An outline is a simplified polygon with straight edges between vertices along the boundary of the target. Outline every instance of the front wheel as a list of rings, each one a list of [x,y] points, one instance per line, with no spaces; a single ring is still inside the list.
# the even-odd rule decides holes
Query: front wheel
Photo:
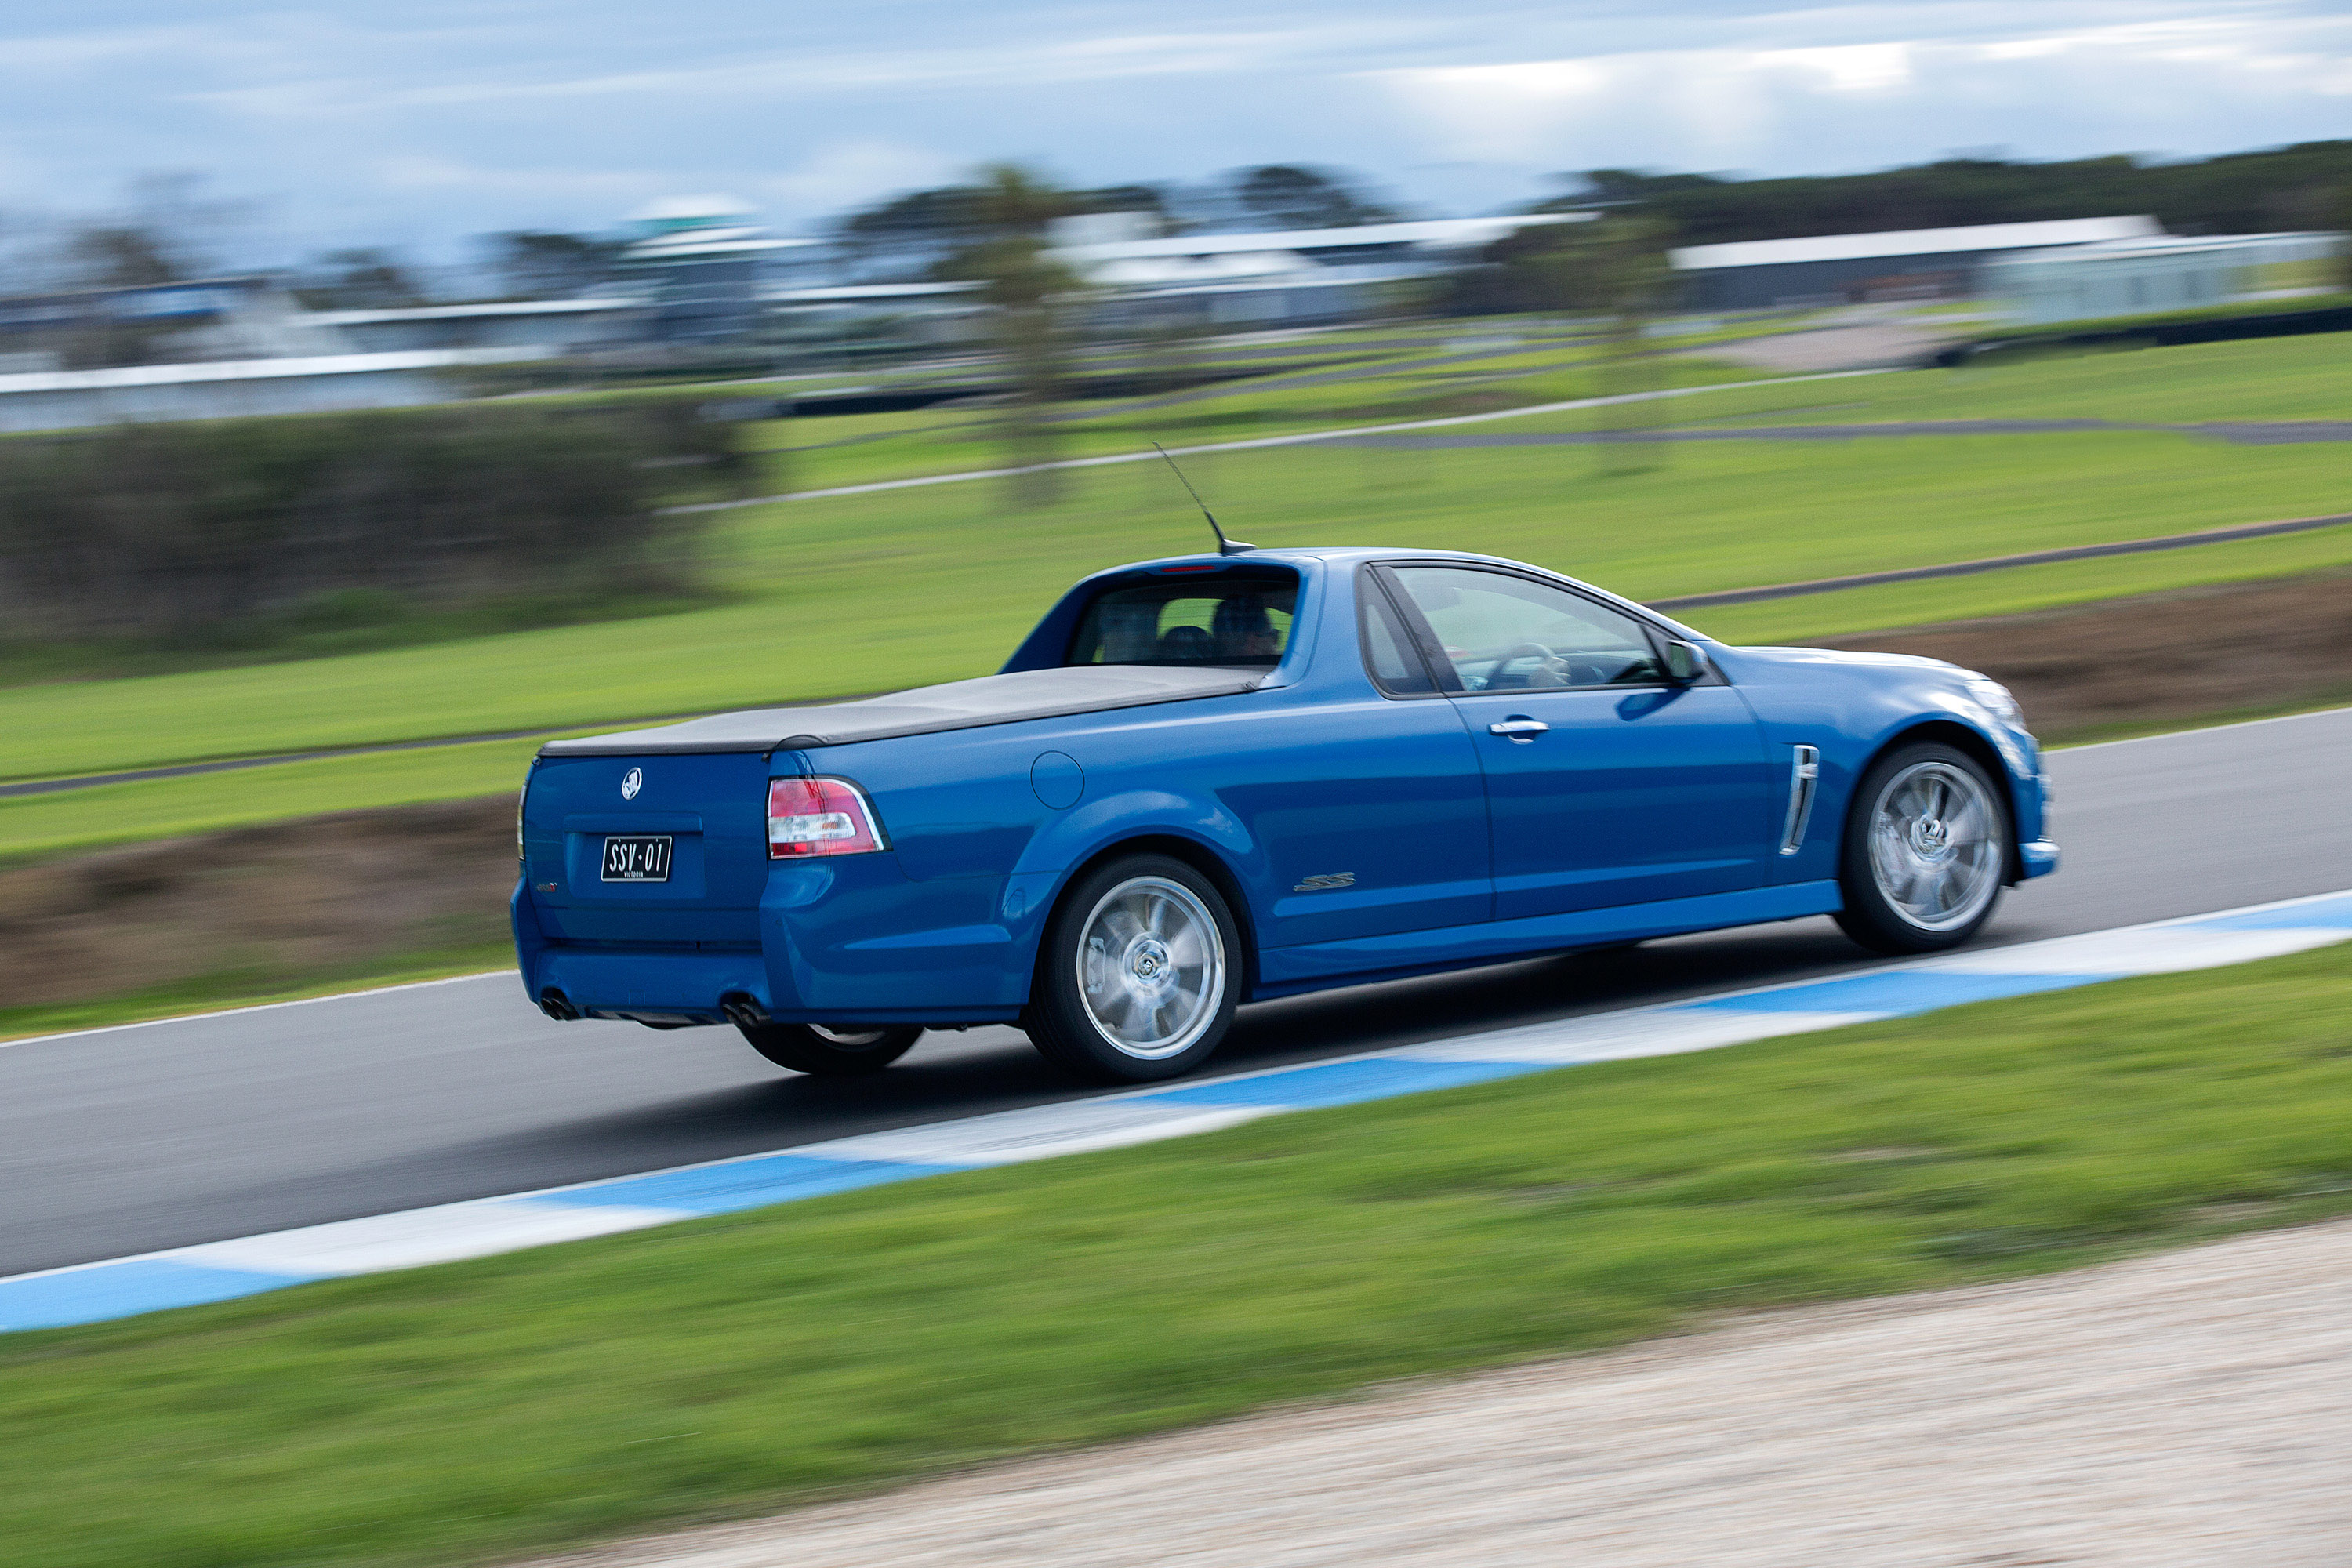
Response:
[[[1835,918],[1849,937],[1867,949],[1891,954],[1916,954],[1954,947],[1970,939],[1988,921],[2002,888],[2011,835],[2004,795],[1976,759],[1951,746],[1924,742],[1890,752],[1872,765],[1859,784],[1844,830],[1840,872],[1844,908]]]
[[[738,1025],[739,1030],[754,1049],[772,1063],[795,1071],[816,1076],[858,1076],[884,1069],[911,1047],[924,1031],[919,1026],[850,1026],[768,1023]]]
[[[1024,1026],[1038,1051],[1064,1070],[1101,1082],[1139,1082],[1172,1078],[1190,1070],[1212,1054],[1233,1021],[1241,985],[1240,940],[1230,909],[1213,883],[1190,866],[1171,858],[1140,854],[1109,863],[1081,878],[1063,898],[1047,931]]]

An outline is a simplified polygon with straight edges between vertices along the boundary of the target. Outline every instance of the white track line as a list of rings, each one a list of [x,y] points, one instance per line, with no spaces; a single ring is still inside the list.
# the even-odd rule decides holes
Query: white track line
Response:
[[[2352,707],[2338,706],[2221,724],[2168,731],[2104,742],[2047,748],[2050,753],[2074,752],[2240,730],[2259,726],[2284,723],[2352,713]]]
[[[0,1040],[0,1049],[77,1039],[99,1035],[245,1015],[321,1003],[337,1002],[487,979],[517,979],[517,971],[501,969],[413,982],[389,984],[347,992],[336,992],[261,1004],[251,1004],[69,1031]]]
[[[1726,392],[1885,374],[1909,367],[1887,366],[1578,399],[1475,414],[1313,431],[1170,448],[1174,456],[1263,449],[1371,435],[1424,430]],[[1146,451],[1055,460],[1040,464],[921,476],[730,500],[690,504],[663,509],[664,514],[685,515],[776,503],[866,494],[1050,471],[1156,461],[1160,453]]]

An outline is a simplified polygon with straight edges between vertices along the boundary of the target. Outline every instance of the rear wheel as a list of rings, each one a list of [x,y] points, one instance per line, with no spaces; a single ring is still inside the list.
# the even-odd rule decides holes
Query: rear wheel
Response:
[[[1876,952],[1906,955],[1940,950],[1964,943],[1984,925],[1997,902],[2006,873],[2011,831],[2003,794],[1976,759],[1948,744],[1924,742],[1898,748],[1881,758],[1864,774],[1845,825],[1840,874],[1844,907],[1835,918],[1851,939]]]
[[[1213,884],[1190,866],[1166,856],[1138,855],[1111,862],[1081,878],[1063,898],[1046,934],[1024,1027],[1041,1054],[1065,1070],[1099,1081],[1137,1082],[1173,1078],[1193,1068],[1214,1050],[1234,1018],[1241,984],[1240,939],[1231,911]]]
[[[917,1042],[923,1031],[919,1026],[853,1026],[769,1023],[738,1025],[739,1030],[754,1049],[772,1063],[795,1071],[818,1076],[855,1076],[878,1071],[893,1063]]]

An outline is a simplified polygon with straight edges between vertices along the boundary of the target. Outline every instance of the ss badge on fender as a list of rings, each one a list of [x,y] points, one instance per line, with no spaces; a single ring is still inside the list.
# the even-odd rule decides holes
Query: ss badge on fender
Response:
[[[1356,882],[1355,875],[1352,871],[1308,876],[1294,886],[1293,892],[1302,892],[1336,889],[1351,886]]]

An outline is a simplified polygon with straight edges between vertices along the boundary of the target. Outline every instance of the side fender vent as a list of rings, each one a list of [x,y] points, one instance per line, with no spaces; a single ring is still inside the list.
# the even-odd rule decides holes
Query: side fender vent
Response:
[[[1801,847],[1817,789],[1820,770],[1818,747],[1800,743],[1794,747],[1784,828],[1779,852],[1782,856],[1794,856]]]

